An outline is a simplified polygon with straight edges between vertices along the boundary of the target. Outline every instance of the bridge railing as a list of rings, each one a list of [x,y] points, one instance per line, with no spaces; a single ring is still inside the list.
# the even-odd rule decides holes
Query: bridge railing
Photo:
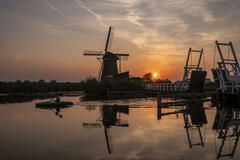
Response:
[[[186,90],[187,88],[188,90],[188,84],[183,82],[179,82],[181,83],[147,83],[145,84],[145,88],[146,90],[157,91],[170,91],[181,92]]]

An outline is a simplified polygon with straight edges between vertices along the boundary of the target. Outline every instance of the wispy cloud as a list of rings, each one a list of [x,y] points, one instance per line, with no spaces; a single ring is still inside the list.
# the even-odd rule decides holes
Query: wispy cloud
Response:
[[[82,1],[78,0],[74,0],[79,6],[80,7],[82,8],[91,14],[95,17],[96,17],[97,21],[98,19],[99,24],[106,28],[108,28],[108,26],[104,23],[102,21],[102,17],[98,14],[96,13],[88,7],[87,8],[86,3],[85,5]]]
[[[197,0],[199,1],[193,0],[175,0],[171,1],[167,0],[164,0],[164,3],[163,3],[167,9],[168,8],[177,9],[184,13],[185,13],[191,16],[198,17],[204,20],[204,21],[209,23],[212,22],[216,21],[216,19],[213,15],[211,11],[207,9],[207,2],[209,1],[203,0]]]
[[[126,16],[126,20],[131,23],[137,25],[141,27],[143,27],[143,24],[139,21],[143,18],[141,18],[141,14],[135,10],[131,9],[126,10],[128,11],[128,14]]]
[[[59,9],[54,5],[47,0],[43,0],[46,4],[60,15],[66,19],[67,20],[69,20],[69,18]]]
[[[193,28],[195,22],[188,21],[187,16],[195,18],[199,21],[201,18],[206,26],[217,20],[217,19],[209,8],[207,0],[202,0],[198,1],[192,0],[161,0],[163,1],[153,0],[150,4],[148,0],[124,0],[120,1],[116,0],[102,1],[88,1],[84,2],[80,0],[73,0],[80,8],[86,11],[94,17],[97,23],[106,28],[110,25],[117,26],[115,36],[135,44],[138,48],[150,50],[155,52],[164,52],[170,48],[175,51],[180,48],[183,49],[186,44],[193,45],[199,43],[205,44],[210,42],[212,39],[217,38],[218,31],[214,32],[214,36],[210,34],[205,34],[209,30],[204,30],[204,25],[202,30],[198,26],[197,30]],[[69,18],[59,9],[47,0],[44,0],[48,5],[60,14],[70,20],[70,25],[75,26],[79,25],[78,20],[80,19]],[[211,2],[215,2],[215,0],[211,0]],[[195,30],[194,33],[191,31]]]

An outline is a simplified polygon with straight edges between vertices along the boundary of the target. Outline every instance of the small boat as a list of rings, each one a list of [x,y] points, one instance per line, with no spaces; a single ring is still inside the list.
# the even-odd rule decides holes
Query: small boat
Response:
[[[46,108],[50,107],[54,108],[55,107],[64,107],[71,106],[74,104],[71,102],[66,102],[62,101],[58,102],[54,101],[46,101],[48,102],[44,102],[36,103],[35,106],[37,107],[41,107],[39,108],[44,107],[42,108],[46,107]]]

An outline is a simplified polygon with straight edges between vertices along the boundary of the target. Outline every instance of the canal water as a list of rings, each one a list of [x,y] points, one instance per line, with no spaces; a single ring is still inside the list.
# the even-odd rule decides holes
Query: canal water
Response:
[[[145,99],[125,100],[80,102],[79,97],[63,97],[62,101],[71,101],[75,104],[71,107],[58,109],[44,109],[35,107],[35,103],[48,100],[36,100],[29,102],[5,104],[0,104],[0,160],[51,160],[55,159],[60,160],[107,160],[105,159],[118,160],[126,159],[133,160],[164,160],[168,159],[181,160],[203,160],[226,159],[239,159],[240,155],[238,140],[239,135],[236,133],[238,129],[238,125],[231,126],[225,136],[226,127],[227,122],[221,119],[221,113],[227,113],[225,117],[238,113],[233,109],[218,109],[212,105],[210,101],[205,102],[196,100],[181,106],[167,106],[162,105],[158,107],[156,99]],[[171,102],[171,101],[167,99],[161,102]]]

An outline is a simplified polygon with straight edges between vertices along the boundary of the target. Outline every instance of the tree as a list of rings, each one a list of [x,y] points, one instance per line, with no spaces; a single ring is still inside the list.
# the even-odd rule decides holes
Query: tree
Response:
[[[143,75],[144,82],[152,82],[152,73],[147,73]]]
[[[38,82],[38,83],[43,84],[45,83],[45,80],[44,79],[40,79]]]

